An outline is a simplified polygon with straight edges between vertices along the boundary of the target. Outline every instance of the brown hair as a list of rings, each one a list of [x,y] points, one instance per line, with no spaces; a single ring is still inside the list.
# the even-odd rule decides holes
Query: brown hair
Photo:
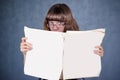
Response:
[[[65,23],[65,27],[64,32],[66,32],[68,30],[74,30],[78,31],[79,29],[79,28],[75,20],[72,15],[72,13],[69,7],[65,4],[56,4],[52,6],[49,10],[45,18],[44,23],[44,30],[50,30],[49,26],[48,25],[48,21],[60,21]]]

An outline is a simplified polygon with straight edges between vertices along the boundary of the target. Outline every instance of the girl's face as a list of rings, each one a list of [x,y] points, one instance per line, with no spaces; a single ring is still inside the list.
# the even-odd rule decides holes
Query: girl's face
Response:
[[[50,21],[49,20],[48,25],[51,31],[53,31],[64,32],[65,25],[64,22],[58,21]]]

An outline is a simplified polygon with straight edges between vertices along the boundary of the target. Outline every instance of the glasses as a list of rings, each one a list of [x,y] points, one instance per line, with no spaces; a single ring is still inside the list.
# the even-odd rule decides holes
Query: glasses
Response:
[[[55,26],[59,28],[64,27],[65,26],[64,22],[58,21],[49,21],[48,23],[49,27],[54,27]]]

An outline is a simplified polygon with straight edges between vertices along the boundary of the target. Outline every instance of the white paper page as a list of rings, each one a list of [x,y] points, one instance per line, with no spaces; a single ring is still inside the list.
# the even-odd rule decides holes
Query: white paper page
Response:
[[[96,46],[100,45],[104,36],[104,33],[102,33],[106,30],[103,29],[99,29],[97,33],[97,30],[91,31],[71,31],[67,32],[66,37],[65,35],[65,40],[64,44],[65,42],[64,50],[63,71],[63,75],[64,79],[80,78],[87,77],[95,77],[99,76],[101,69],[101,61],[100,56],[96,55],[93,50],[95,50],[95,46]],[[101,32],[102,30],[103,32]]]
[[[58,32],[42,31],[44,30],[33,29],[26,27],[25,28],[25,36],[29,39],[27,39],[29,43],[31,43],[33,47],[33,49],[32,50],[27,52],[27,54],[24,68],[24,72],[26,75],[30,75],[36,77],[52,80],[58,80],[60,76],[62,68],[62,63],[63,47],[63,36],[61,34],[63,33]]]

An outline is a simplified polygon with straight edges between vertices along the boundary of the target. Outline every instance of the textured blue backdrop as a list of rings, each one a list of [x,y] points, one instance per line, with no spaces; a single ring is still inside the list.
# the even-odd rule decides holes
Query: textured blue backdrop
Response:
[[[120,53],[120,36],[119,38],[120,30],[120,0],[0,0],[0,80],[36,80],[38,79],[30,76],[28,76],[24,75],[23,68],[23,56],[21,52],[20,51],[19,47],[21,39],[24,35],[23,29],[25,25],[36,28],[42,28],[43,24],[44,16],[45,18],[46,13],[51,5],[58,2],[62,3],[66,3],[71,9],[75,18],[79,25],[81,30],[85,30],[99,28],[106,28],[106,35],[105,37],[102,45],[104,49],[104,55],[102,58],[102,70],[101,74],[99,78],[90,78],[86,80],[120,80]]]

